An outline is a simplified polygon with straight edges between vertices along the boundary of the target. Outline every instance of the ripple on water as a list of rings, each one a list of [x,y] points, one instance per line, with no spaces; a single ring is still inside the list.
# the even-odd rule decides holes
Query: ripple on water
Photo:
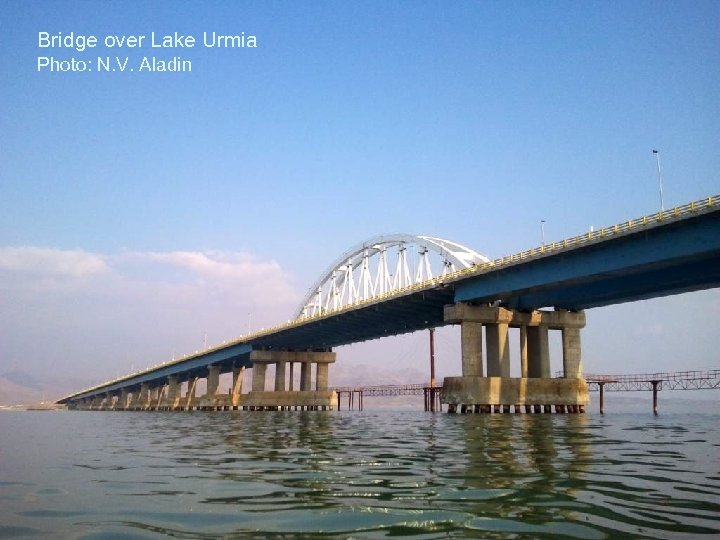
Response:
[[[643,426],[646,419],[624,414],[616,417],[528,415],[432,415],[410,412],[340,412],[328,413],[108,414],[60,413],[42,421],[42,431],[31,436],[46,437],[48,452],[41,454],[23,453],[22,416],[4,418],[20,423],[0,440],[0,499],[0,538],[44,537],[53,538],[207,538],[246,536],[297,538],[318,536],[372,538],[403,535],[418,538],[475,537],[609,538],[618,535],[660,538],[720,534],[720,484],[717,449],[720,437],[708,419],[661,418]]]

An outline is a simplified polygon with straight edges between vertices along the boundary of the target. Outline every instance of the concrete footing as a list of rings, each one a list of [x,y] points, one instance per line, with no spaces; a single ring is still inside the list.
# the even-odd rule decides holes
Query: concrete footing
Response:
[[[581,413],[589,402],[588,386],[583,379],[562,379],[491,377],[448,377],[444,379],[441,401],[448,406],[448,412],[475,413],[510,413],[513,408],[515,413],[527,413],[550,412],[554,408],[556,413]]]
[[[316,391],[253,391],[244,396],[239,407],[243,410],[332,410],[337,399],[335,391],[323,390]]]

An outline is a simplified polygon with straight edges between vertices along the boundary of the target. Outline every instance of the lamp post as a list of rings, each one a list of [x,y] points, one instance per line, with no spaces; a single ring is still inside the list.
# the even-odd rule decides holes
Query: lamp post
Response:
[[[660,161],[659,152],[657,149],[653,149],[652,151],[656,158],[657,167],[659,184],[660,201],[661,211],[664,211],[663,188],[663,181],[662,177]]]
[[[544,230],[545,220],[543,219],[544,220],[540,220],[541,228],[541,245],[544,246],[545,240]]]

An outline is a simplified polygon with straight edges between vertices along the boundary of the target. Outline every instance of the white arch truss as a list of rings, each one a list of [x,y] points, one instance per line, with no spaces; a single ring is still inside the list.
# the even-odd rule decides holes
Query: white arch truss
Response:
[[[374,237],[352,248],[339,257],[308,291],[296,314],[297,319],[311,317],[339,309],[351,304],[373,298],[439,276],[485,262],[490,262],[488,258],[458,243],[434,237],[403,234],[394,234]]]

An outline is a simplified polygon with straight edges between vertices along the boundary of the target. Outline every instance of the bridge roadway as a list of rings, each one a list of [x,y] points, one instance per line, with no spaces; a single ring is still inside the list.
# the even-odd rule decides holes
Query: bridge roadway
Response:
[[[207,376],[209,365],[217,366],[221,374],[252,365],[251,352],[261,350],[328,351],[337,346],[446,325],[444,306],[459,303],[500,306],[522,311],[546,307],[573,311],[711,288],[720,286],[720,196],[714,196],[666,211],[632,220],[477,265],[312,317],[294,320],[145,370],[133,373],[62,398],[58,403],[67,403],[123,390],[134,391],[143,384],[159,384],[173,375],[183,380]]]

